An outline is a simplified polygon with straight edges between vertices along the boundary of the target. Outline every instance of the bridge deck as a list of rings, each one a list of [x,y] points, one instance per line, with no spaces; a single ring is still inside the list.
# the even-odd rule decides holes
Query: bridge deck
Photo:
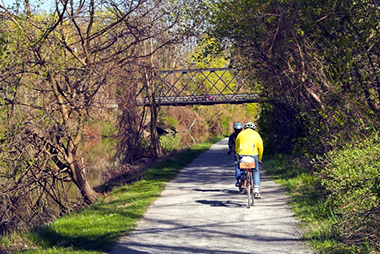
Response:
[[[168,97],[160,97],[156,98],[156,104],[163,106],[175,106],[196,105],[203,105],[226,104],[232,104],[255,103],[259,102],[259,98],[257,94],[236,94],[234,95],[214,95],[190,96]],[[140,105],[149,106],[150,104],[147,98],[143,99],[139,98],[137,103]]]

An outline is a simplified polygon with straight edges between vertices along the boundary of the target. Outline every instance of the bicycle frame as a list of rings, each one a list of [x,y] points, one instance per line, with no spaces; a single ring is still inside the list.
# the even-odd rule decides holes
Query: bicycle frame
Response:
[[[252,187],[253,185],[252,176],[252,172],[251,168],[247,168],[243,169],[244,171],[244,187],[247,188],[247,187],[248,179],[250,183],[249,183]],[[249,177],[248,175],[249,173]]]
[[[254,204],[254,199],[252,191],[253,191],[253,180],[252,169],[255,168],[255,161],[252,157],[248,156],[242,156],[238,163],[239,167],[240,170],[244,172],[244,188],[247,192],[248,200],[248,208],[250,208],[250,206]]]

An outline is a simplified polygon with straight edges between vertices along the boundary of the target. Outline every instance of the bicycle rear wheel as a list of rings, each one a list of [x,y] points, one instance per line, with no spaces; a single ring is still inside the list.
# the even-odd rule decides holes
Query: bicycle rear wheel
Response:
[[[244,181],[245,180],[241,179],[239,184],[239,188],[238,186],[240,192],[243,192],[244,188]]]
[[[247,195],[248,197],[248,207],[249,209],[251,205],[254,205],[254,196],[253,189],[254,189],[252,185],[251,186],[252,176],[252,172],[248,172],[247,174],[247,178],[248,178],[247,184],[249,187],[248,186],[247,190],[249,194]]]
[[[254,188],[252,184],[251,187],[251,201],[252,201],[251,205],[254,205],[254,191],[253,193]],[[251,179],[253,183],[253,173],[251,169],[250,174],[250,181]]]
[[[248,183],[247,186],[247,190],[248,204],[248,208],[250,208],[251,204],[252,189],[251,185]]]
[[[249,171],[247,173],[246,171],[247,187],[247,192],[248,204],[248,208],[250,208],[253,203],[252,204],[253,197],[254,199],[253,194],[253,186],[251,185],[251,181],[252,177]]]
[[[253,186],[249,186],[252,187],[250,189],[251,193],[250,198],[251,196],[251,205],[254,205],[254,199]]]

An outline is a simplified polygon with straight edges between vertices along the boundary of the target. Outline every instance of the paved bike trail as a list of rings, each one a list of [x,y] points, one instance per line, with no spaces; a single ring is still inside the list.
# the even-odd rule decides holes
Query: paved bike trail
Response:
[[[300,239],[301,232],[297,225],[297,221],[287,204],[287,197],[283,189],[266,177],[265,173],[261,170],[261,186],[260,191],[263,199],[256,199],[254,205],[248,210],[247,205],[247,197],[234,186],[235,180],[232,155],[227,156],[227,139],[223,139],[215,144],[206,152],[202,154],[182,170],[176,179],[168,183],[160,198],[154,202],[133,232],[122,238],[110,254],[183,253],[226,253],[230,254],[251,253],[282,253],[297,254],[312,253],[305,243]]]

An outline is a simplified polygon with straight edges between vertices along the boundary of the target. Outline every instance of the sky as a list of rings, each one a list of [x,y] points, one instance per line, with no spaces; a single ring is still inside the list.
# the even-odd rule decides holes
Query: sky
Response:
[[[32,10],[37,8],[40,10],[46,10],[46,11],[52,8],[55,4],[55,0],[29,0],[31,4]],[[3,5],[3,4],[7,7],[13,6],[14,4],[18,2],[22,2],[24,0],[0,0],[1,5]]]

